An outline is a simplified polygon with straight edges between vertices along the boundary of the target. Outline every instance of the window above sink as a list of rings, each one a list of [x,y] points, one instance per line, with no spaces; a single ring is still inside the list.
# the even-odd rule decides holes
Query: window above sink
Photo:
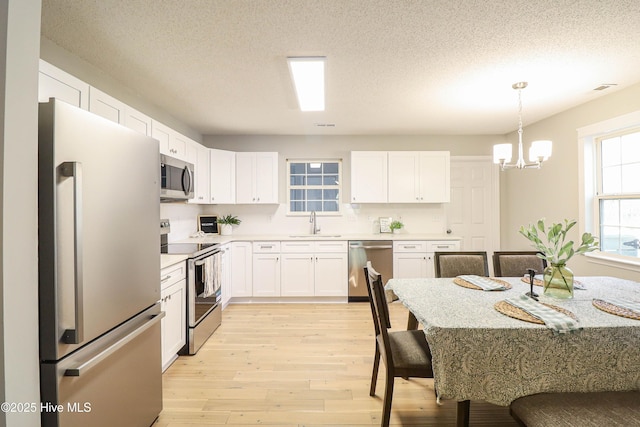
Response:
[[[341,160],[287,159],[287,215],[307,215],[314,211],[319,215],[333,215],[340,214],[341,170]]]

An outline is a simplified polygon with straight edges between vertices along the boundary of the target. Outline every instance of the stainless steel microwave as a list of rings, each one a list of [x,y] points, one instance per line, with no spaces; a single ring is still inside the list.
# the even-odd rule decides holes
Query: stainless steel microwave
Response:
[[[160,159],[161,179],[160,200],[164,202],[185,201],[194,198],[194,165],[185,161],[161,154]]]

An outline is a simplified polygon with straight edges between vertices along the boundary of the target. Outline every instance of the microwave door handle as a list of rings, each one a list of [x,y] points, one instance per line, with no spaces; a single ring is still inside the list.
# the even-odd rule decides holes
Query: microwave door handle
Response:
[[[76,344],[80,343],[84,340],[83,303],[83,238],[82,205],[83,200],[82,193],[82,164],[79,162],[63,162],[61,165],[61,175],[64,177],[72,177],[74,181],[73,188],[74,210],[74,292],[75,329],[66,329],[63,336],[63,341],[68,344]]]
[[[183,170],[182,179],[182,184],[183,190],[187,195],[191,192],[192,184],[192,179],[191,172],[188,167],[189,166],[185,166]]]

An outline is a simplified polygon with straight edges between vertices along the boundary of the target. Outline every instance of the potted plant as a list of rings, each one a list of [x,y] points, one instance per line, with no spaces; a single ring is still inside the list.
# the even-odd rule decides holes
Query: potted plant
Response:
[[[395,220],[391,222],[389,227],[392,231],[393,233],[397,233],[402,229],[404,225],[401,221],[397,220]]]
[[[553,223],[547,228],[543,218],[535,224],[520,228],[519,232],[529,240],[536,249],[540,252],[539,257],[547,260],[548,265],[544,272],[544,294],[559,298],[573,298],[573,273],[565,264],[575,255],[595,251],[598,247],[598,243],[595,237],[590,233],[586,232],[582,235],[580,244],[576,249],[572,240],[565,242],[567,233],[576,223],[576,221],[564,219],[564,223]]]
[[[238,225],[242,222],[238,217],[230,214],[228,214],[218,218],[218,224],[220,224],[220,235],[232,235],[232,225]]]

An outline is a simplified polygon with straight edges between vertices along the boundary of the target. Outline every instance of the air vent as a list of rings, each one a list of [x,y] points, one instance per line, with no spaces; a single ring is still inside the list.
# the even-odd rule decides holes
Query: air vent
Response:
[[[601,91],[609,88],[613,86],[615,86],[618,84],[603,84],[592,90],[599,91]]]

